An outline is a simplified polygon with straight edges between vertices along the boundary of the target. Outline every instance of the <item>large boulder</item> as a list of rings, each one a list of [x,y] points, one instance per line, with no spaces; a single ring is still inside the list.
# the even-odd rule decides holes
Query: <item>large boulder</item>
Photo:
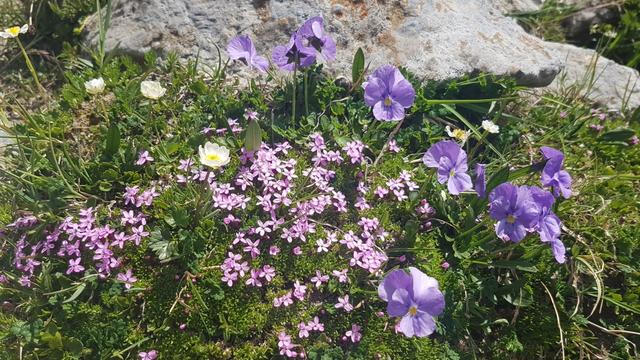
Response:
[[[571,86],[578,90],[581,95],[611,110],[632,109],[640,107],[640,74],[634,69],[619,64],[609,59],[598,55],[594,50],[581,48],[572,45],[556,43],[547,43],[547,46],[558,52],[566,62],[565,71],[550,85],[551,89],[561,90]]]
[[[480,72],[513,77],[522,85],[537,87],[548,85],[562,68],[562,61],[541,40],[528,34],[513,20],[505,16],[494,7],[493,0],[236,0],[114,0],[111,24],[106,43],[107,50],[124,52],[135,56],[151,50],[164,54],[174,52],[184,58],[193,58],[198,54],[204,63],[218,63],[216,44],[223,49],[230,38],[238,34],[248,34],[253,38],[259,51],[268,56],[275,45],[287,42],[291,33],[307,18],[320,14],[324,16],[328,30],[334,37],[338,46],[337,60],[327,66],[328,70],[341,74],[350,74],[351,59],[358,47],[363,48],[372,67],[388,63],[406,66],[412,72],[427,79],[442,81]],[[89,26],[87,41],[95,46],[98,36],[95,19]]]

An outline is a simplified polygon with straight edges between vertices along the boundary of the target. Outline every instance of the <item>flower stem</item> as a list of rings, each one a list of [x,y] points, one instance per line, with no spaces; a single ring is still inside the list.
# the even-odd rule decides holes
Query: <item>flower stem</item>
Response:
[[[304,74],[304,93],[305,109],[305,113],[308,118],[309,114],[308,97],[308,71],[305,71]]]
[[[297,62],[294,68],[293,81],[292,107],[291,121],[294,128],[297,128],[296,121],[295,123],[296,111],[296,105],[297,85]]]
[[[33,78],[39,91],[44,95],[46,95],[45,91],[39,80],[35,69],[22,43],[18,37],[15,38],[18,44],[26,63],[29,70],[30,71]]]

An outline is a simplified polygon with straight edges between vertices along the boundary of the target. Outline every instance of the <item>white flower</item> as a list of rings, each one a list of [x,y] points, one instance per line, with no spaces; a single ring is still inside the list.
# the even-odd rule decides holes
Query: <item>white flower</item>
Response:
[[[105,83],[102,77],[98,78],[92,79],[84,83],[85,89],[88,93],[92,95],[96,95],[101,93],[104,91],[105,87]]]
[[[15,38],[22,34],[26,33],[29,28],[29,26],[30,25],[26,24],[22,26],[16,26],[5,29],[4,31],[0,32],[0,37],[7,39],[8,38]]]
[[[445,130],[449,136],[456,139],[464,144],[468,139],[470,135],[470,131],[465,131],[457,128],[452,131],[450,127],[446,126]]]
[[[486,131],[490,133],[495,134],[499,133],[499,131],[500,127],[491,121],[489,120],[483,120],[482,123],[482,128],[486,130]]]
[[[158,81],[142,81],[140,85],[140,89],[143,96],[152,100],[156,100],[163,96],[166,92],[166,88],[162,87]]]
[[[208,166],[214,169],[225,165],[229,163],[230,159],[230,154],[229,149],[223,146],[220,146],[214,143],[208,142],[203,146],[201,145],[199,148],[199,155],[201,164]]]

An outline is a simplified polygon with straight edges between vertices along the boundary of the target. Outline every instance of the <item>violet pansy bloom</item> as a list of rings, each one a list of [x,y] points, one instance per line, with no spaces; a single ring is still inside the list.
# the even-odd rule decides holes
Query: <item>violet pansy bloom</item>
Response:
[[[467,154],[458,144],[453,141],[447,140],[443,140],[431,146],[424,156],[423,161],[428,168],[437,168],[438,182],[441,184],[447,183],[448,190],[453,195],[457,195],[472,188],[472,181],[470,177],[466,172],[468,170],[467,159]]]
[[[255,47],[250,37],[246,35],[240,35],[232,39],[231,39],[227,46],[227,52],[230,58],[234,60],[240,60],[250,67],[254,68],[264,73],[267,71],[269,64],[266,58],[258,55]]]
[[[475,170],[476,174],[476,179],[474,183],[475,190],[479,197],[484,199],[486,196],[486,178],[485,169],[486,165],[484,164],[476,164]]]
[[[415,92],[411,84],[404,77],[396,67],[391,65],[383,65],[376,70],[362,85],[365,92],[364,97],[365,102],[368,106],[373,107],[373,112],[374,116],[377,120],[390,121],[397,121],[402,120],[405,116],[405,108],[409,108],[413,105],[415,98]]]
[[[538,222],[539,212],[538,207],[532,198],[529,189],[525,186],[519,187],[509,183],[503,183],[495,188],[489,195],[490,215],[493,219],[499,221],[496,225],[496,234],[502,239],[506,241],[519,242],[526,236],[528,231],[532,230]]]
[[[304,46],[302,36],[295,32],[291,37],[289,43],[286,45],[281,45],[277,46],[273,49],[272,56],[273,62],[281,69],[287,71],[292,71],[298,68],[303,68],[311,66],[316,61],[315,48]]]
[[[336,55],[336,44],[334,40],[324,32],[324,20],[320,15],[309,19],[302,25],[298,31],[298,33],[303,39],[307,46],[311,47],[327,61],[331,61],[335,59]]]
[[[541,181],[543,186],[552,188],[554,196],[559,196],[560,194],[565,198],[569,198],[572,193],[571,189],[572,179],[569,173],[563,169],[564,157],[563,153],[551,147],[542,147],[541,152],[547,161],[542,171]]]
[[[436,326],[434,318],[442,312],[445,306],[445,299],[439,288],[438,281],[411,266],[407,271],[399,269],[388,274],[378,287],[378,293],[381,299],[388,302],[387,309],[388,314],[393,317],[402,317],[398,328],[406,337],[425,337],[431,335],[435,330]]]
[[[564,245],[559,238],[561,233],[561,220],[553,213],[552,209],[555,199],[551,193],[535,186],[529,188],[533,199],[538,207],[539,213],[537,224],[535,228],[539,234],[542,242],[548,243],[551,247],[552,252],[555,258],[558,263],[563,263],[566,261],[565,254],[566,250]]]

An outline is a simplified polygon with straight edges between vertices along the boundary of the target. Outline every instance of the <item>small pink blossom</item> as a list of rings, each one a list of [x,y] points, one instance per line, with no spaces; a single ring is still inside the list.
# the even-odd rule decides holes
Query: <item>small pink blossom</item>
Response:
[[[146,149],[139,154],[139,157],[137,161],[136,160],[136,165],[143,165],[154,161],[154,158],[150,156],[149,152]]]
[[[349,295],[345,295],[344,297],[338,297],[338,303],[337,303],[333,306],[338,309],[341,308],[345,310],[346,312],[350,312],[354,309],[352,304],[349,301]]]

